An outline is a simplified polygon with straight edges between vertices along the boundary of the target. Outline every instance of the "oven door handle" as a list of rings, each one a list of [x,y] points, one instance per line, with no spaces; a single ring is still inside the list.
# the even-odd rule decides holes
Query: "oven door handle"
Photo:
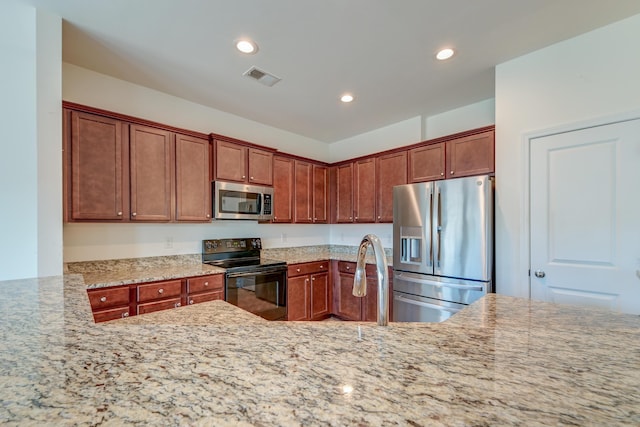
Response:
[[[246,277],[274,273],[283,273],[288,270],[285,268],[274,268],[270,269],[263,269],[255,271],[249,272],[236,272],[238,273],[230,272],[226,273],[226,278]]]

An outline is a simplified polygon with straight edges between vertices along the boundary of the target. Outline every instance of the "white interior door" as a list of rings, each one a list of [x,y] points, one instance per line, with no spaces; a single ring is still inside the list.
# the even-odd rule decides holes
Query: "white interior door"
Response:
[[[638,119],[537,138],[531,140],[530,173],[530,238],[531,298],[553,302],[600,306],[627,313],[640,314],[640,119]]]

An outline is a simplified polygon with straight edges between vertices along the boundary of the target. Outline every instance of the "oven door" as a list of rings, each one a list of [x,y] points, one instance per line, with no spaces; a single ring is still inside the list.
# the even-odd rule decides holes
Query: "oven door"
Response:
[[[226,301],[243,309],[264,318],[268,320],[285,320],[287,315],[286,302],[286,277],[287,269],[285,268],[260,269],[260,270],[248,272],[227,272],[226,277]]]

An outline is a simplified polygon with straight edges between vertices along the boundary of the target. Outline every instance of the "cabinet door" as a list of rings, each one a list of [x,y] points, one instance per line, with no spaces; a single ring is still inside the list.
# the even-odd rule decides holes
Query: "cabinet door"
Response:
[[[211,221],[211,183],[209,177],[209,144],[208,140],[177,134],[176,139],[176,221]]]
[[[361,298],[357,297],[353,295],[353,287],[354,275],[342,272],[338,274],[338,280],[335,287],[336,295],[336,304],[335,311],[337,315],[346,320],[361,320]]]
[[[71,112],[70,140],[70,187],[68,193],[71,198],[71,220],[121,220],[126,219],[125,204],[125,197],[128,197],[127,187],[123,173],[125,167],[126,153],[123,143],[123,126],[120,121],[84,113]]]
[[[348,163],[336,167],[336,171],[335,175],[336,179],[336,205],[335,210],[337,223],[346,223],[353,222],[353,163]]]
[[[445,178],[445,143],[438,143],[412,149],[408,151],[409,159],[409,182],[411,183],[437,180]]]
[[[376,222],[393,222],[393,186],[407,184],[407,155],[406,151],[400,152],[377,157],[377,172],[376,214]]]
[[[293,210],[294,169],[294,163],[293,159],[278,156],[274,156],[273,163],[274,199],[274,217],[272,221],[275,223],[291,223],[293,220],[292,208]]]
[[[329,277],[328,273],[319,273],[311,275],[310,302],[310,319],[316,319],[321,318],[330,314],[330,306]]]
[[[324,166],[313,165],[313,188],[312,192],[313,206],[313,223],[328,223],[328,168]]]
[[[478,134],[465,137],[447,142],[446,151],[448,178],[489,174],[494,172],[494,130]]]
[[[172,185],[173,133],[145,126],[130,125],[130,142],[131,220],[140,221],[170,221],[172,217],[172,202],[173,198]]]
[[[377,321],[377,305],[378,301],[377,297],[378,293],[378,282],[377,277],[368,275],[367,276],[366,284],[367,288],[367,295],[363,298],[362,305],[362,320],[367,321]]]
[[[375,197],[376,193],[375,189],[376,175],[375,158],[368,158],[354,163],[355,171],[354,190],[355,222],[366,223],[372,223],[376,221],[375,210]]]
[[[309,293],[310,287],[310,279],[308,275],[289,278],[287,279],[287,320],[291,321],[302,320],[310,320],[309,305],[310,297]]]
[[[216,140],[215,143],[215,179],[227,181],[244,182],[247,180],[247,148],[237,144]]]
[[[273,153],[261,150],[249,148],[248,151],[248,168],[249,174],[248,181],[250,184],[273,185]]]
[[[294,221],[297,223],[308,223],[312,222],[312,200],[311,196],[312,180],[312,167],[311,163],[295,160],[294,179],[295,184],[294,199]]]

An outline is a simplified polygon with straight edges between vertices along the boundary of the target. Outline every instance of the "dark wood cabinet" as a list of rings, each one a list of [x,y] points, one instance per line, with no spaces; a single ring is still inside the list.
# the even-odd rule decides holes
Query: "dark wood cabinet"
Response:
[[[313,221],[312,217],[313,213],[312,184],[313,177],[312,170],[312,163],[296,160],[294,168],[294,223],[312,223]]]
[[[64,174],[65,221],[154,222],[195,221],[203,222],[211,220],[209,144],[207,139],[176,133],[156,127],[137,124],[99,115],[64,108],[65,154]]]
[[[376,192],[376,222],[393,222],[393,187],[397,185],[402,185],[407,183],[407,155],[406,151],[394,153],[377,157]]]
[[[273,185],[273,153],[268,151],[253,148],[230,142],[221,140],[215,140],[215,153],[214,157],[215,167],[215,180],[231,181],[259,185]]]
[[[329,185],[328,180],[328,167],[314,164],[312,168],[313,172],[313,186],[312,190],[313,208],[313,223],[327,223],[329,219],[329,213],[328,204],[329,198],[328,189]]]
[[[122,286],[118,287],[114,287],[91,289],[87,290],[88,295],[95,323],[97,323],[122,318],[127,318],[130,314],[130,291],[129,286]]]
[[[347,163],[345,164],[334,167],[335,185],[334,191],[335,193],[335,205],[334,209],[335,213],[335,223],[348,223],[353,222],[353,163]]]
[[[215,274],[217,275],[212,275],[190,278],[186,279],[186,296],[187,304],[191,305],[203,302],[215,300],[224,300],[224,274]]]
[[[208,139],[197,138],[176,133],[175,149],[176,155],[175,167],[176,189],[176,201],[175,220],[180,221],[198,221],[202,222],[211,220],[211,182],[209,174],[209,143]]]
[[[377,321],[378,285],[376,266],[372,264],[367,264],[365,268],[366,272],[367,293],[365,297],[357,297],[353,295],[353,286],[356,267],[356,263],[343,261],[332,261],[332,269],[337,280],[333,282],[334,304],[334,314],[344,320],[363,321]],[[391,275],[391,268],[389,271],[389,295],[392,296]],[[391,309],[391,300],[389,300],[390,307]]]
[[[331,313],[331,298],[329,274],[329,261],[314,262],[290,265],[288,269],[287,292],[287,320],[295,321],[298,320],[319,320],[328,317]]]
[[[273,161],[274,204],[274,217],[272,222],[277,223],[291,223],[293,220],[293,206],[294,184],[294,160],[290,158],[281,156],[274,156]]]
[[[485,132],[456,139],[447,142],[446,149],[446,168],[447,178],[454,178],[468,176],[481,175],[493,173],[495,168],[494,155],[494,131],[490,130]]]
[[[171,280],[166,281],[137,285],[136,292],[136,300],[137,304],[136,313],[138,315],[156,311],[179,307],[182,305],[182,280]]]
[[[72,220],[100,220],[121,221],[128,217],[128,149],[126,127],[121,121],[87,113],[65,110],[65,118],[71,121],[63,128],[67,133],[64,137],[66,147],[66,165],[68,169],[65,174],[67,178],[66,193],[69,200],[65,203],[66,213],[65,218]]]
[[[360,160],[354,163],[354,193],[353,197],[354,201],[354,222],[369,223],[376,222],[376,205],[375,201],[376,191],[376,162],[374,157]]]
[[[445,178],[445,142],[415,148],[408,151],[409,163],[409,182],[412,183],[437,180]]]
[[[173,158],[174,135],[170,132],[144,126],[130,125],[130,175],[131,221],[170,221],[172,217],[172,202],[173,194],[172,190],[173,174],[172,168]]]

